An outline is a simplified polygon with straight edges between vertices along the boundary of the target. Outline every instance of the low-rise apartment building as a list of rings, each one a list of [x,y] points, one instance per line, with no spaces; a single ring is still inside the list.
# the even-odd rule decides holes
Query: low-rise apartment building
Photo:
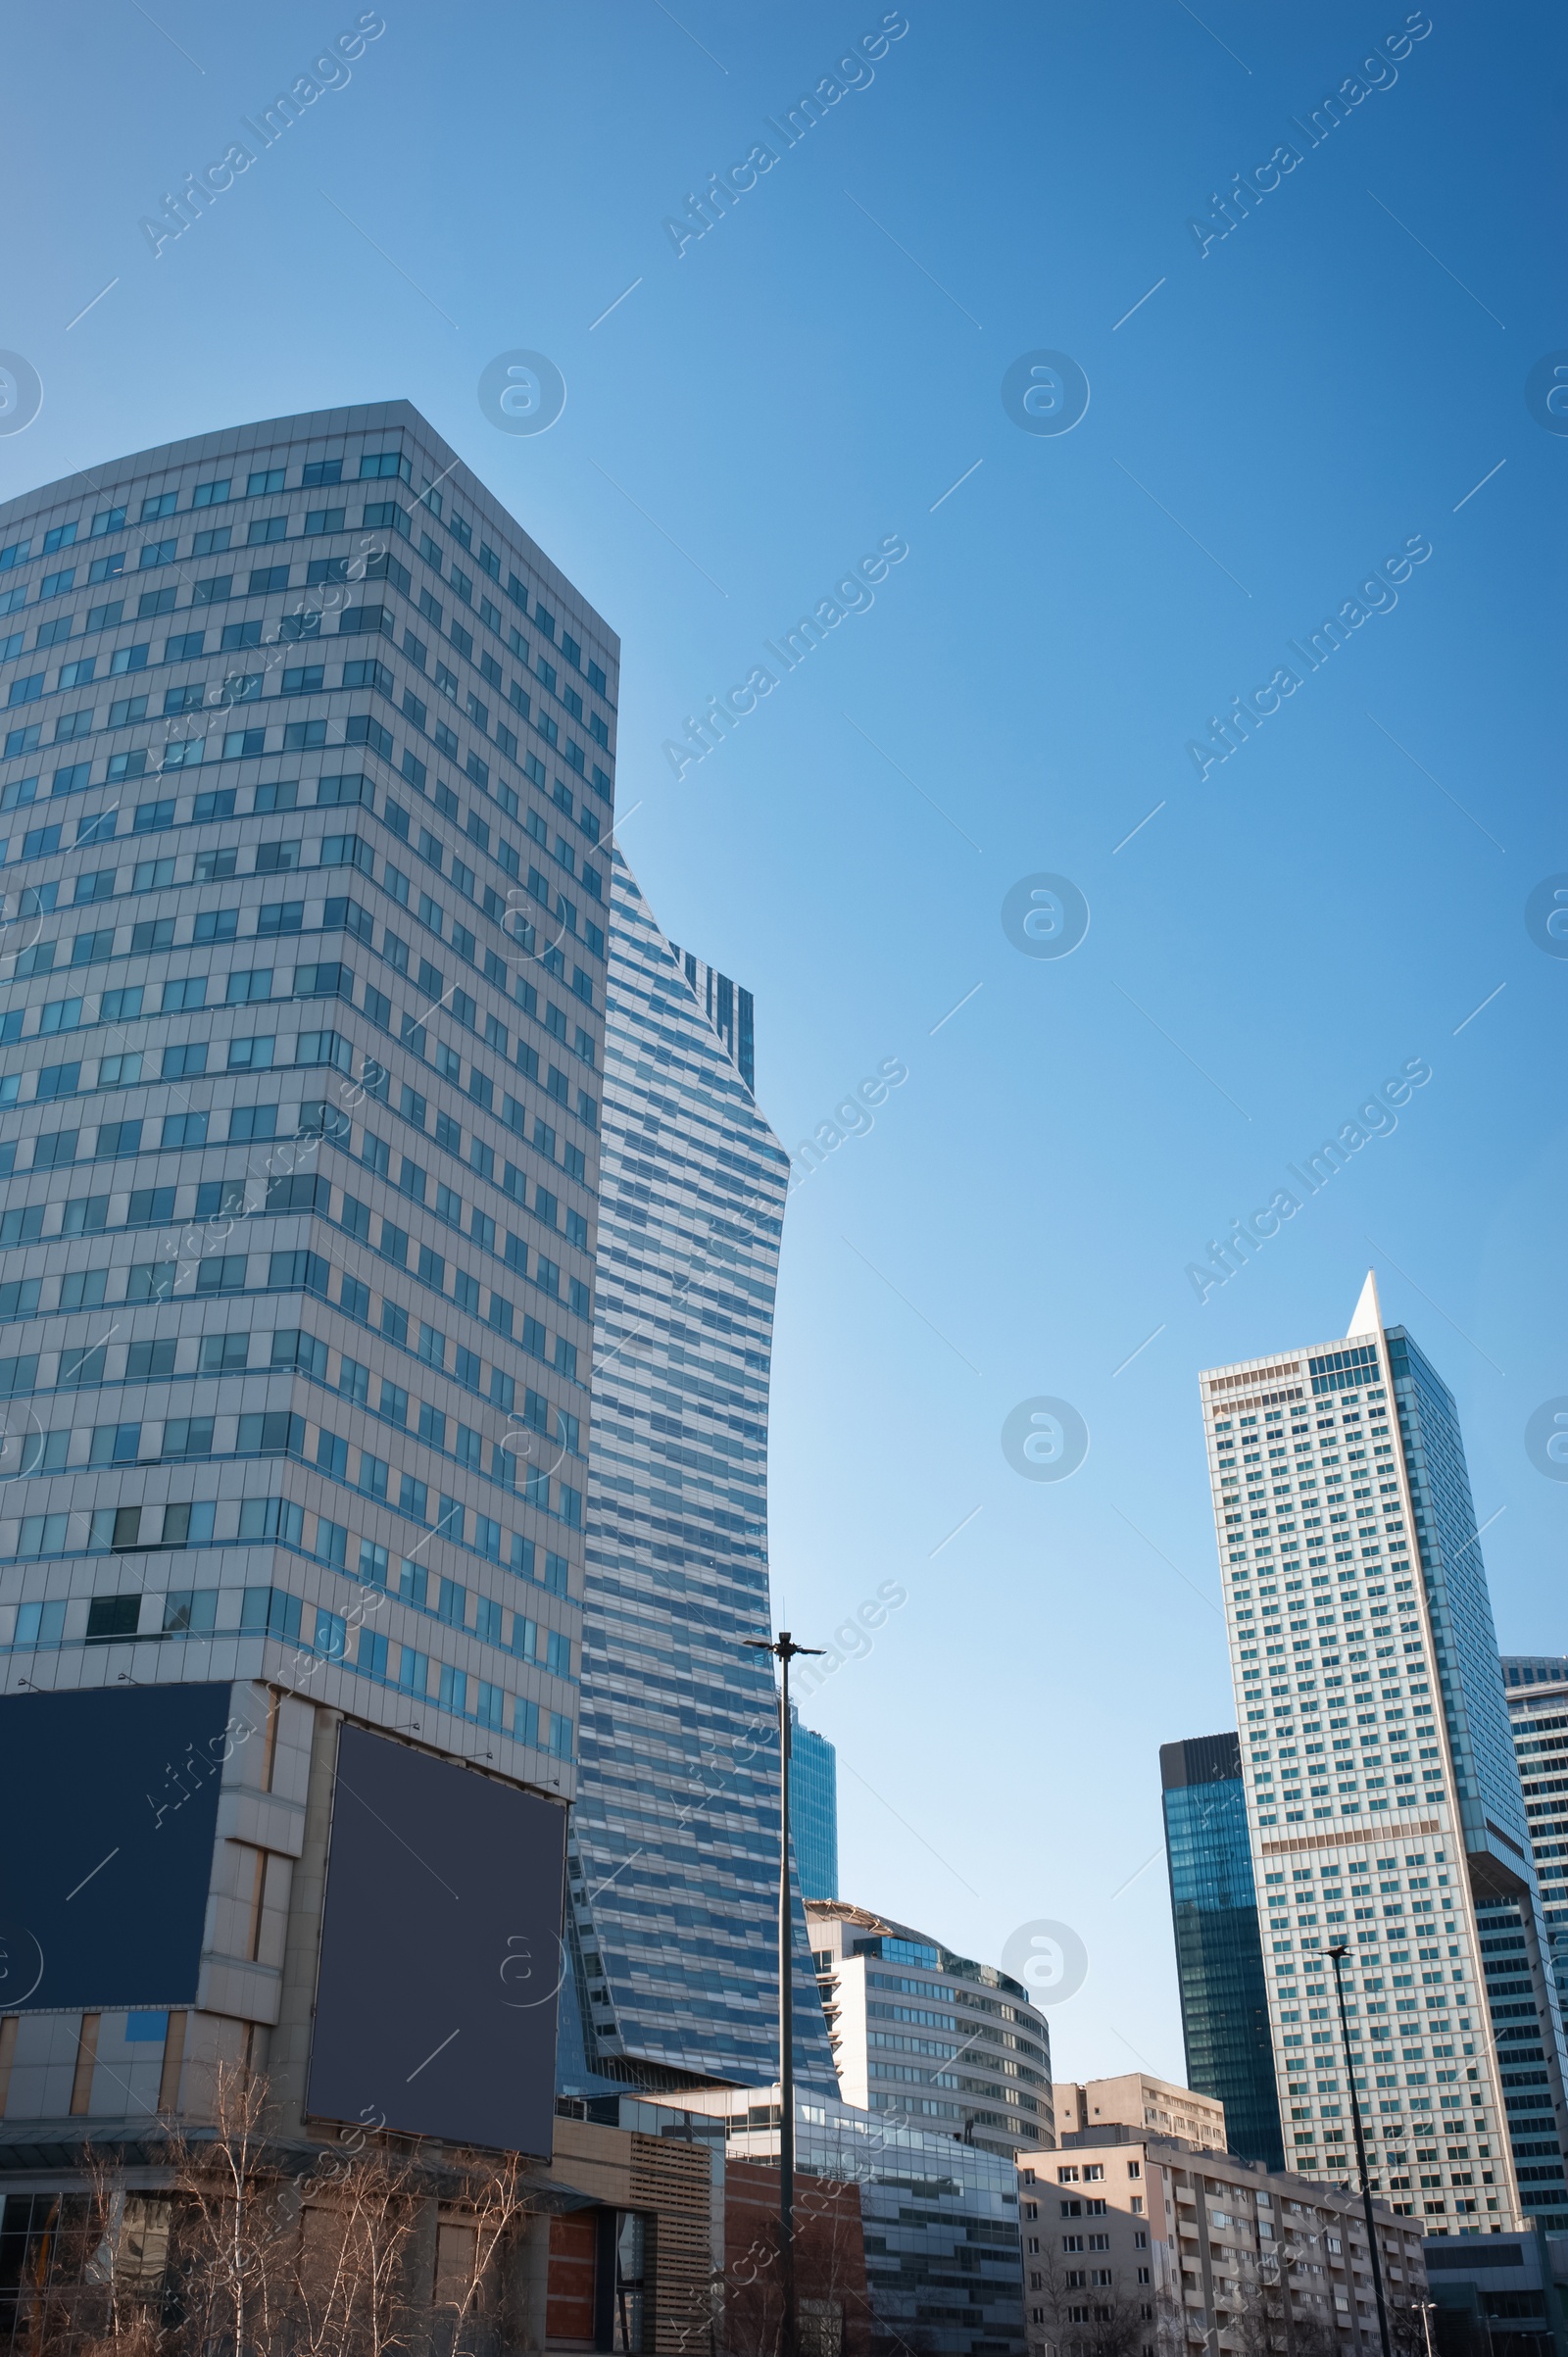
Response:
[[[1083,2083],[1054,2083],[1053,2093],[1057,2138],[1114,2125],[1183,2138],[1201,2148],[1224,2152],[1228,2149],[1226,2113],[1223,2101],[1145,2073],[1134,2073]]]
[[[1114,2125],[1067,2136],[1056,2148],[1019,2156],[1019,2187],[1026,2330],[1032,2357],[1071,2357],[1111,2344],[1150,2357],[1202,2349],[1214,2357],[1273,2346],[1277,2339],[1339,2357],[1370,2357],[1381,2345],[1364,2218],[1357,2194],[1132,2127]],[[1380,2203],[1373,2210],[1390,2316],[1426,2297],[1426,2276],[1419,2231]]]

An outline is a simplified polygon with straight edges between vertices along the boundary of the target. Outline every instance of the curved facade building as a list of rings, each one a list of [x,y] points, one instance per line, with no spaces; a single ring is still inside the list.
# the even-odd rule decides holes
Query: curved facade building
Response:
[[[808,1904],[815,1966],[833,2040],[841,2091],[846,2103],[1007,2159],[1056,2141],[1049,2024],[1020,1983],[992,1967],[956,1954],[912,1929],[844,1900]]]
[[[765,1473],[772,1313],[789,1161],[751,1095],[752,996],[667,942],[623,859],[614,857],[603,1127],[607,1191],[599,1244],[579,1794],[573,1821],[572,1881],[585,2060],[598,2074],[667,2089],[705,2081],[760,2086],[777,2078],[775,1923],[779,1802],[777,1706],[770,1662],[744,1641],[769,1637]],[[802,1918],[797,1916],[797,2066],[805,2079],[832,2087],[833,2066]]]

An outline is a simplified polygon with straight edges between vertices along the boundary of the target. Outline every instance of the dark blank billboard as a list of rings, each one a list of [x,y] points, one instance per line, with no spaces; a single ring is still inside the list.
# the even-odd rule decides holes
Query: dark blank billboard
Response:
[[[311,2114],[503,2150],[547,2156],[552,2148],[558,1989],[562,1979],[565,1809],[554,1803],[347,1724],[339,1741],[308,2099]]]
[[[206,1905],[212,1874],[219,1787],[224,1759],[234,1746],[262,1731],[230,1723],[233,1690],[224,1682],[10,1695],[0,1701],[0,1792],[5,1794],[5,1838],[0,1842],[0,2010],[163,2008],[190,2005],[196,1997]]]

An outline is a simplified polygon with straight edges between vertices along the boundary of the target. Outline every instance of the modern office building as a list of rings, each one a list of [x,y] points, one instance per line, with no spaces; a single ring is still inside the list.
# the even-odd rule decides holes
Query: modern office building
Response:
[[[8,1845],[0,1912],[38,1973],[8,1977],[0,2040],[0,2136],[14,2169],[160,2111],[201,2110],[220,2061],[265,2068],[292,2130],[382,2109],[394,2128],[547,2153],[555,2016],[565,1808],[575,1788],[617,640],[415,409],[398,402],[254,423],[98,466],[0,508],[0,822],[9,924],[0,942],[0,1302],[9,1481],[0,1497],[0,1735],[9,1789],[48,1795],[49,1841]]]
[[[1139,2072],[1081,2083],[1054,2083],[1053,2098],[1057,2143],[1070,2135],[1088,2135],[1116,2126],[1179,2138],[1199,2149],[1225,2152],[1228,2148],[1227,2120],[1223,2103],[1201,2092]]]
[[[838,1864],[836,1748],[829,1740],[802,1725],[795,1705],[791,1704],[791,1823],[801,1893],[805,1900],[825,1900],[837,1897]]]
[[[761,2084],[777,2078],[776,1930],[780,1753],[772,1662],[746,1642],[769,1637],[765,1475],[772,1309],[789,1165],[737,1060],[752,1045],[751,998],[670,947],[622,859],[614,857],[603,1119],[604,1196],[599,1242],[579,1779],[571,1872],[586,2063],[598,2074],[666,2091],[701,2083]],[[797,2065],[808,2082],[832,2087],[832,2064],[802,1916],[798,1921]]]
[[[1222,2102],[1232,2149],[1275,2169],[1284,2165],[1263,1961],[1249,1836],[1240,1739],[1227,1733],[1162,1744],[1160,1758],[1166,1848],[1188,2083]]]
[[[916,1931],[841,1900],[807,1903],[812,1950],[844,2100],[862,2110],[893,2115],[1005,2158],[1054,2137],[1049,2026],[1020,1984],[996,1969],[956,1954]]]
[[[1438,2233],[1511,2229],[1521,2214],[1556,2214],[1562,2204],[1563,2040],[1457,1415],[1451,1395],[1405,1330],[1385,1328],[1370,1275],[1346,1339],[1205,1373],[1202,1398],[1239,1714],[1254,1882],[1266,1900],[1265,1970],[1288,2155],[1299,2171],[1348,2169],[1349,2109],[1326,1949],[1343,1940],[1356,2069],[1377,2186]]]
[[[1303,2345],[1351,2357],[1371,2357],[1382,2348],[1360,2193],[1292,2173],[1280,2173],[1130,2124],[1068,2132],[1054,2148],[1020,2155],[1018,2164],[1026,2323],[1032,2357],[1074,2345],[1140,2352],[1204,2350],[1211,2357]],[[1419,2229],[1379,2200],[1373,2212],[1386,2297],[1399,2348],[1421,2346],[1417,2306],[1428,2295]]]
[[[926,2357],[1025,2357],[1017,2176],[1010,2157],[963,2140],[894,2105],[869,2113],[831,2094],[796,2092],[797,2231],[830,2212],[846,2187],[858,2187],[874,2357],[902,2357],[916,2349]],[[723,2090],[690,2094],[683,2101],[711,2114],[723,2134],[726,2172],[740,2162],[754,2180],[770,2167],[776,2184],[780,2114],[777,2085],[750,2090],[744,2099]],[[742,2284],[766,2269],[776,2234],[776,2209],[731,2276]],[[815,2347],[826,2351],[841,2345],[830,2332],[816,2326]]]

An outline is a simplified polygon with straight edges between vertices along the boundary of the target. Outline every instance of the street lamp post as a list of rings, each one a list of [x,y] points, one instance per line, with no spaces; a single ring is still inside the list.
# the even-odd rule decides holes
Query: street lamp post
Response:
[[[779,1714],[780,1736],[780,1857],[778,1910],[778,1999],[780,2088],[780,2274],[783,2316],[780,2343],[781,2357],[798,2357],[799,2346],[793,2241],[795,2132],[793,2032],[793,1916],[790,1872],[790,1745],[789,1664],[796,1656],[825,1651],[796,1645],[789,1631],[780,1631],[776,1641],[746,1640],[748,1646],[769,1652],[780,1664]]]
[[[1393,2357],[1379,2247],[1377,2239],[1361,2112],[1350,2056],[1348,2018],[1343,1982],[1343,1964],[1348,1951],[1343,1940],[1328,1949],[1334,1972],[1343,2056],[1349,2095],[1359,2182],[1365,2220],[1383,2357]]]

